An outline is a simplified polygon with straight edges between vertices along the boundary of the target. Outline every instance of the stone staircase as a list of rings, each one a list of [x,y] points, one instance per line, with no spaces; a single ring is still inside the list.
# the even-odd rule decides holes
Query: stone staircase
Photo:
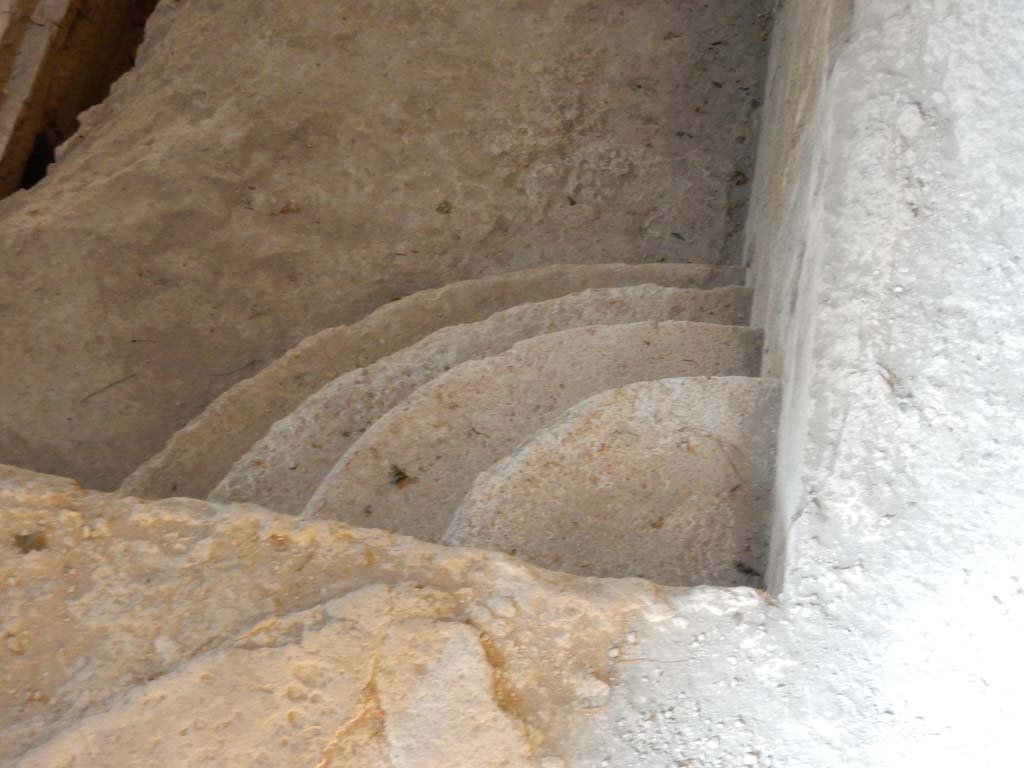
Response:
[[[1024,30],[1011,0],[977,4],[693,0],[337,3],[319,0],[160,1],[134,68],[84,117],[41,180],[0,203],[0,766],[39,768],[314,766],[318,768],[801,768],[1013,765],[1023,680],[1024,592],[1020,583],[1024,346],[1015,193]],[[12,0],[0,14],[0,142],[44,165],[51,131],[40,95],[61,82],[34,52],[77,65],[75,35],[99,40],[102,0]],[[759,87],[770,10],[774,16],[768,90]],[[0,161],[0,189],[37,180]],[[761,97],[765,105],[756,180],[751,162]]]
[[[778,397],[777,382],[749,377],[689,377],[637,383],[595,395],[566,412],[557,422],[535,434],[515,452],[479,474],[453,515],[441,540],[446,544],[495,548],[549,568],[596,576],[635,576],[671,584],[758,584],[763,572],[767,546],[763,516],[770,497]]]
[[[460,282],[388,303],[361,321],[317,333],[250,379],[228,390],[123,483],[120,493],[145,497],[196,496],[219,502],[250,502],[281,512],[383,529],[437,542],[499,549],[539,564],[584,575],[642,576],[669,584],[758,584],[764,569],[777,395],[775,382],[759,379],[762,334],[746,326],[752,296],[735,268],[685,264],[553,265]]]
[[[246,500],[288,513],[301,513],[315,488],[348,447],[378,419],[419,386],[462,362],[501,353],[522,339],[572,327],[653,319],[714,321],[740,324],[746,319],[750,292],[738,286],[707,290],[681,289],[650,285],[589,289],[555,299],[527,303],[499,312],[480,322],[449,326],[400,351],[371,364],[338,376],[304,401],[292,413],[276,422],[235,464],[209,496],[214,500]]]
[[[0,666],[0,762],[29,766],[121,764],[383,766],[653,766],[644,754],[616,761],[608,747],[629,749],[630,718],[653,690],[666,704],[691,682],[674,675],[680,648],[738,649],[774,662],[776,644],[747,645],[771,607],[761,591],[672,587],[763,587],[780,385],[761,376],[762,332],[749,326],[753,292],[738,257],[756,119],[767,2],[599,4],[575,0],[546,4],[374,4],[160,3],[138,66],[96,110],[43,184],[8,203],[6,238],[33,341],[9,366],[0,448],[29,466],[59,470],[116,496],[0,465],[2,651],[18,658]],[[66,236],[65,218],[86,233],[116,233],[118,238]],[[682,748],[670,747],[672,765],[685,765]],[[729,636],[742,615],[751,629]]]
[[[154,146],[193,145],[202,156],[182,189],[167,184],[179,172],[177,154],[159,155],[160,201],[116,224],[126,242],[155,243],[117,296],[135,297],[129,311],[102,304],[126,329],[77,344],[73,354],[46,353],[72,366],[79,349],[106,351],[89,362],[92,381],[63,391],[66,415],[35,390],[28,366],[16,364],[12,390],[41,402],[15,409],[10,434],[32,433],[37,468],[83,466],[77,476],[96,487],[147,499],[182,497],[257,504],[273,511],[508,552],[577,574],[643,576],[667,583],[757,584],[763,571],[773,411],[774,383],[759,381],[762,335],[747,326],[752,298],[738,255],[751,172],[769,3],[635,3],[620,7],[569,0],[553,4],[438,8],[408,15],[372,4],[358,10],[320,3],[263,18],[240,3],[218,7],[160,4],[137,67],[108,101],[83,118],[84,129],[60,162],[71,176],[87,173],[70,161],[98,151],[89,141],[122,115],[150,118],[143,104],[229,103],[250,73],[228,67],[210,25],[233,29],[239,51],[266,68],[238,109],[194,116],[181,134],[162,138],[168,119],[142,131]],[[590,408],[606,395],[637,403],[605,441],[615,466],[592,460],[556,470],[581,491],[548,511],[559,547],[534,538],[543,527],[522,517],[553,479],[537,451],[567,429],[566,456],[589,445]],[[639,396],[634,384],[681,379],[666,424],[643,422],[658,388]],[[208,232],[162,223],[183,220],[182,199],[228,217]],[[281,61],[260,42],[269,34],[311,50],[310,74],[299,76],[292,46]],[[182,292],[170,294],[171,277],[153,273],[154,297],[135,285],[160,265],[173,265]],[[210,63],[200,71],[177,59],[185,44],[201,46]],[[232,173],[195,192],[211,163]],[[68,432],[95,450],[63,455]],[[76,251],[76,263],[120,263],[97,251],[87,259]],[[267,130],[284,112],[292,116],[287,130]],[[155,95],[146,85],[158,80],[171,90]],[[352,33],[362,42],[340,45],[336,36]],[[134,150],[151,165],[155,154],[140,145]],[[170,81],[160,74],[174,65],[182,74]]]

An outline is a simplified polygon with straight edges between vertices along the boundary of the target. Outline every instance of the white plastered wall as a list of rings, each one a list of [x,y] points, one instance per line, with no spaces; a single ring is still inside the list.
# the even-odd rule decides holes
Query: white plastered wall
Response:
[[[758,293],[754,321],[766,329],[765,373],[785,380],[770,586],[791,622],[794,659],[800,659],[808,757],[784,764],[833,765],[845,751],[849,765],[1006,765],[1017,761],[1013,723],[1018,722],[1024,667],[1019,648],[1024,620],[1024,312],[1024,8],[1018,0],[789,0],[778,11],[753,206],[748,226],[747,258]]]

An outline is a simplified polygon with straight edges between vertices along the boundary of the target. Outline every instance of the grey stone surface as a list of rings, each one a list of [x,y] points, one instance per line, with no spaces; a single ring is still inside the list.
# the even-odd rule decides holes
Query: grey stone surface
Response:
[[[779,394],[778,382],[766,378],[716,377],[668,379],[634,384],[596,395],[568,411],[559,421],[534,435],[517,451],[479,475],[454,514],[442,543],[499,550],[543,567],[584,575],[608,577],[638,576],[666,585],[757,586],[766,566]]]
[[[636,0],[608,5],[582,0],[526,0],[488,5],[435,0],[352,4],[325,0],[166,1],[152,16],[136,67],[117,82],[109,99],[83,115],[81,130],[61,148],[59,160],[41,185],[0,202],[0,345],[5,355],[0,387],[0,459],[111,489],[224,390],[319,329],[352,322],[390,300],[451,281],[552,263],[722,261],[726,238],[739,222],[729,203],[750,163],[752,106],[762,64],[765,3],[743,0]]]
[[[734,284],[742,279],[738,269],[681,264],[654,264],[644,265],[602,264],[598,265],[555,265],[452,283],[436,289],[426,290],[384,305],[357,323],[329,328],[307,338],[277,360],[224,393],[166,443],[163,449],[143,463],[121,484],[120,492],[143,497],[189,496],[205,497],[228,472],[230,468],[277,420],[289,414],[307,397],[342,373],[370,364],[381,357],[399,350],[448,325],[482,320],[496,311],[525,302],[548,299],[588,288],[648,283],[682,287],[710,287]]]
[[[329,470],[355,440],[379,418],[419,386],[461,362],[497,354],[526,338],[578,326],[635,322],[643,320],[689,320],[730,324],[746,323],[751,291],[740,287],[700,290],[643,285],[616,288],[592,289],[543,302],[526,303],[500,312],[480,322],[445,327],[415,344],[367,366],[349,372],[328,383],[287,416],[279,420],[234,466],[208,497],[212,500],[256,503],[279,512],[299,514]]]
[[[445,532],[452,514],[478,473],[513,451],[526,438],[554,421],[563,411],[595,393],[637,381],[687,375],[756,375],[759,367],[761,334],[748,328],[681,321],[582,327],[536,337],[519,343],[501,355],[461,364],[420,388],[375,423],[341,458],[314,494],[303,514],[387,529],[435,541]]]

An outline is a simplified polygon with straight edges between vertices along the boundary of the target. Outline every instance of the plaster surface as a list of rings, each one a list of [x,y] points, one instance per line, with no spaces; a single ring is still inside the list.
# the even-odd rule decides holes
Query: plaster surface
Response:
[[[800,691],[788,686],[787,705],[778,717],[807,723],[810,734],[785,736],[782,743],[806,742],[803,756],[786,756],[785,765],[1001,765],[1018,760],[1019,691],[1024,689],[1024,668],[1015,645],[1024,625],[1024,593],[1018,568],[1024,543],[1024,322],[1021,315],[1024,141],[1016,127],[1024,114],[1024,18],[1016,1],[788,2],[777,21],[747,251],[758,288],[753,318],[766,329],[766,372],[783,376],[785,397],[780,432],[773,562],[770,584],[803,636],[802,672],[821,681]]]

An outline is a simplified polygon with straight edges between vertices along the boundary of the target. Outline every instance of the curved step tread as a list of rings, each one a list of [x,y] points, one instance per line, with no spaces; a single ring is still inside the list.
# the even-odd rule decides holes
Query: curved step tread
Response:
[[[439,288],[418,292],[380,307],[355,324],[330,328],[309,337],[261,371],[224,392],[186,426],[174,434],[162,450],[139,467],[120,485],[119,493],[147,498],[174,496],[206,497],[234,464],[275,422],[290,413],[308,396],[339,375],[408,346],[441,327],[483,319],[494,312],[526,302],[548,299],[589,288],[651,283],[677,287],[705,288],[743,284],[743,270],[692,264],[599,264],[595,265],[553,265],[452,283]]]
[[[569,411],[559,422],[534,436],[516,452],[480,475],[456,512],[442,543],[500,550],[544,567],[584,575],[607,577],[641,577],[672,585],[756,585],[764,573],[779,401],[779,382],[769,379],[722,377],[669,379],[635,384],[594,396]]]
[[[568,328],[600,324],[617,324],[648,320],[690,320],[742,325],[747,320],[751,295],[749,289],[736,287],[702,290],[644,285],[593,289],[542,302],[523,304],[494,314],[486,320],[444,328],[405,349],[362,368],[342,374],[305,400],[295,411],[277,422],[233,467],[208,498],[224,502],[252,502],[287,514],[299,514],[333,465],[374,422],[421,385],[463,361],[499,354],[520,340]]]
[[[423,386],[376,422],[345,454],[317,490],[303,514],[340,519],[354,524],[381,528],[436,541],[448,527],[452,513],[479,473],[514,450],[521,442],[556,419],[565,409],[599,392],[638,381],[688,375],[758,375],[761,333],[748,328],[681,321],[582,327],[527,339],[501,355],[464,363]]]

